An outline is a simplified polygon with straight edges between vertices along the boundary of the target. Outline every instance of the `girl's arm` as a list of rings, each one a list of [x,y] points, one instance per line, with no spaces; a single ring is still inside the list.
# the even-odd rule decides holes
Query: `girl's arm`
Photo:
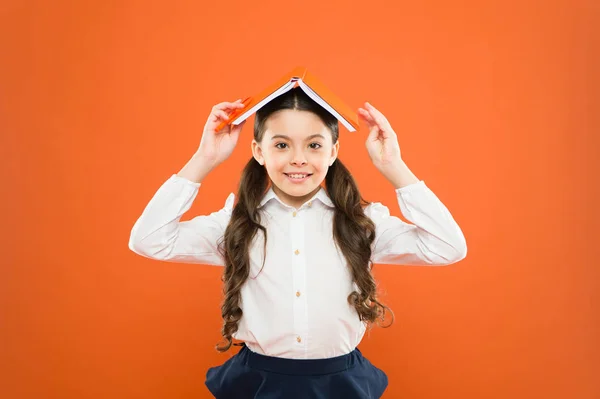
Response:
[[[372,203],[365,209],[365,213],[373,220],[376,226],[376,236],[372,249],[372,263],[387,264],[420,265],[447,265],[458,262],[466,257],[467,251],[466,240],[460,228],[448,210],[432,191],[427,187],[423,181],[418,181],[395,190],[398,203],[402,213],[412,224],[407,223],[395,216],[391,216],[388,208],[380,203]]]
[[[359,108],[359,115],[364,119],[369,130],[366,146],[373,163],[395,188],[398,203],[403,214],[413,225],[404,222],[397,217],[390,216],[388,208],[379,203],[372,203],[364,211],[376,224],[376,236],[372,250],[372,263],[419,265],[448,265],[459,261],[466,257],[467,249],[464,235],[446,207],[426,185],[414,175],[403,161],[397,135],[384,115],[369,103],[365,103],[365,108]]]
[[[153,259],[172,262],[195,263],[223,266],[224,262],[217,248],[217,242],[223,235],[233,209],[234,195],[230,194],[222,209],[209,215],[197,216],[191,220],[180,222],[182,215],[189,210],[198,193],[201,182],[212,169],[201,157],[195,155],[177,175],[173,175],[161,186],[147,205],[142,214],[133,226],[129,241],[129,248],[134,252],[142,256]]]
[[[162,185],[148,204],[132,229],[129,242],[129,249],[143,256],[164,261],[224,265],[224,261],[218,250],[218,242],[223,236],[233,208],[234,197],[231,193],[223,208],[217,212],[196,217],[190,221],[180,222],[182,215],[189,210],[197,194],[202,181],[210,172],[230,156],[237,143],[240,132],[245,122],[235,126],[227,125],[219,130],[221,122],[228,121],[230,113],[245,107],[241,100],[233,102],[222,102],[213,107],[205,125],[200,144],[194,155],[178,174],[172,176]]]

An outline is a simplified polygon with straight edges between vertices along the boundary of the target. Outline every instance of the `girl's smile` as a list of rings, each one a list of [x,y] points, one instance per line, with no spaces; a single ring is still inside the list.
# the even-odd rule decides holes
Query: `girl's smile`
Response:
[[[299,184],[304,182],[308,180],[312,174],[302,173],[291,173],[293,174],[284,173],[284,175],[288,177],[289,181],[293,183],[294,184]]]

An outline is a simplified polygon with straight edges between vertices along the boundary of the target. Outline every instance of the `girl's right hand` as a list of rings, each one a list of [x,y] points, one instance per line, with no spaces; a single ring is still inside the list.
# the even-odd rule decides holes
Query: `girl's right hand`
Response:
[[[241,99],[234,102],[223,102],[218,104],[213,107],[205,125],[197,154],[209,161],[212,165],[216,166],[226,160],[232,153],[237,143],[241,131],[246,120],[238,125],[227,125],[217,132],[216,129],[222,122],[228,120],[231,113],[245,107]]]

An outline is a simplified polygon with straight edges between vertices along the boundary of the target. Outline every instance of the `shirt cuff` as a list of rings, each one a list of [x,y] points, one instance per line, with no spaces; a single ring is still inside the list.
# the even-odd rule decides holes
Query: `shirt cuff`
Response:
[[[396,194],[403,194],[411,192],[415,190],[419,190],[426,186],[423,180],[419,181],[397,189],[395,189]]]
[[[177,182],[180,182],[193,187],[198,188],[200,187],[201,183],[194,182],[190,180],[183,177],[176,175],[178,174],[173,174],[170,178],[169,180]]]

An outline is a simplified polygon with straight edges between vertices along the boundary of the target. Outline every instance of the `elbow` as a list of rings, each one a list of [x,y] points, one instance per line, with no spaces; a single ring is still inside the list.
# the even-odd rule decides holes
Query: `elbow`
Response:
[[[140,254],[140,252],[143,252],[141,245],[137,241],[133,240],[130,238],[128,245],[129,250],[130,250],[135,253]]]
[[[147,242],[146,242],[140,237],[132,233],[129,238],[128,247],[131,251],[141,256],[152,259],[157,259],[156,249],[152,249],[152,246]]]
[[[147,250],[143,244],[143,238],[141,234],[139,234],[139,219],[131,229],[129,237],[128,246],[129,250],[139,255],[147,257]]]
[[[464,246],[459,249],[455,258],[454,263],[461,261],[465,259],[467,255],[467,248],[465,244]]]
[[[152,241],[148,239],[148,237],[143,240],[142,239],[138,239],[134,236],[130,237],[128,246],[130,250],[139,255],[150,259],[162,261],[166,261],[170,260],[172,256],[173,246],[171,245],[166,245],[161,241]]]
[[[455,246],[453,252],[452,250],[452,255],[447,257],[447,261],[446,265],[449,265],[454,264],[465,259],[467,255],[467,249],[466,242],[465,244],[464,242],[459,245]]]
[[[134,235],[131,235],[128,244],[128,249],[137,254],[145,257],[149,257],[147,248],[142,244],[141,240],[137,239]]]
[[[444,247],[440,248],[439,246],[433,250],[430,247],[428,252],[429,252],[432,265],[441,266],[446,266],[454,264],[466,258],[467,254],[467,248],[466,243],[463,239],[462,241],[450,244],[451,243],[447,243]]]

